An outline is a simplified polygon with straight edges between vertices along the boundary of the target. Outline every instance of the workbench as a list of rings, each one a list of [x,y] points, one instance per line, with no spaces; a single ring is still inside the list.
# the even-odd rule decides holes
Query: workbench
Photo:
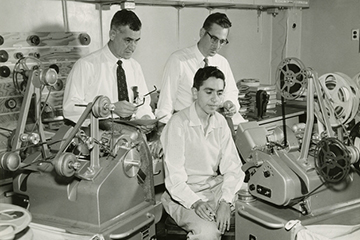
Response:
[[[264,126],[268,131],[270,131],[276,127],[279,126],[283,125],[283,118],[282,109],[281,105],[277,105],[274,109],[271,109],[267,111],[264,118],[262,119],[256,119],[251,117],[247,117],[249,121],[257,121],[260,126]],[[287,126],[291,127],[295,124],[302,122],[305,122],[305,115],[306,111],[303,107],[286,106],[285,109],[285,121]]]

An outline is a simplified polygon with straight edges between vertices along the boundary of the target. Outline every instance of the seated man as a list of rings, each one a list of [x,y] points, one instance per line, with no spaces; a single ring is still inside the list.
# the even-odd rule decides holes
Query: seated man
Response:
[[[195,100],[192,105],[174,114],[163,130],[161,137],[164,153],[165,183],[167,191],[163,195],[161,200],[167,213],[175,220],[177,224],[188,232],[188,239],[220,239],[225,230],[229,230],[231,209],[238,191],[243,183],[244,175],[241,169],[242,164],[231,135],[230,130],[223,115],[216,111],[222,102],[222,96],[225,85],[225,78],[223,73],[214,66],[199,69],[195,74],[192,93]]]

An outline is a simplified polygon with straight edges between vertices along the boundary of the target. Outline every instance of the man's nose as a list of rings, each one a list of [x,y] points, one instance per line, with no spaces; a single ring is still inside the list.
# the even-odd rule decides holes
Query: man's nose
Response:
[[[214,102],[216,102],[220,100],[220,96],[218,96],[215,92],[212,96],[211,100]]]
[[[129,47],[130,50],[134,51],[135,50],[137,45],[137,41],[131,41],[128,47]]]
[[[221,48],[222,46],[219,39],[216,39],[218,40],[212,43],[212,44],[218,48]]]

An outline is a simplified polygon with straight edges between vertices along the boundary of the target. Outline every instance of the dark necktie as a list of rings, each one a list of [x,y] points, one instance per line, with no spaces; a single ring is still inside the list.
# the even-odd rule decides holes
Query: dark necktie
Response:
[[[204,67],[210,66],[208,64],[208,59],[206,58],[205,57],[203,61],[205,62]]]
[[[122,61],[120,60],[118,60],[117,65],[118,63],[117,71],[117,75],[118,93],[118,97],[119,101],[120,101],[124,100],[129,101],[127,86],[125,72],[123,68],[122,67]]]

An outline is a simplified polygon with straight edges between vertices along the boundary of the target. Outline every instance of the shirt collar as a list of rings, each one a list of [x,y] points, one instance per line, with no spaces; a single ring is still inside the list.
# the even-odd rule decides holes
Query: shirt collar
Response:
[[[198,47],[197,44],[193,46],[195,55],[195,57],[197,60],[197,61],[199,64],[204,63],[203,61],[205,57],[203,56]]]
[[[196,44],[193,46],[194,50],[195,56],[198,61],[198,62],[203,64],[204,63],[203,61],[205,57],[203,55],[200,51],[197,44]],[[208,62],[209,60],[209,64],[210,66],[210,62],[213,57],[217,55],[217,53],[213,56],[207,56]]]
[[[126,63],[127,59],[121,58],[118,59],[118,58],[114,56],[112,52],[111,52],[109,47],[107,43],[106,46],[104,48],[104,52],[107,58],[109,58],[110,63],[111,62],[114,62],[114,65],[118,66],[117,65],[117,61],[120,60],[124,63],[125,61]]]
[[[190,106],[189,111],[190,125],[193,126],[201,125],[201,123],[196,111],[195,106],[195,102],[193,102]]]
[[[200,120],[197,114],[195,107],[195,102],[194,102],[190,105],[189,112],[190,126],[200,126],[202,125]],[[216,111],[211,117],[210,115],[209,122],[209,126],[207,132],[209,132],[217,126],[216,122],[217,120],[215,116],[216,115]]]

